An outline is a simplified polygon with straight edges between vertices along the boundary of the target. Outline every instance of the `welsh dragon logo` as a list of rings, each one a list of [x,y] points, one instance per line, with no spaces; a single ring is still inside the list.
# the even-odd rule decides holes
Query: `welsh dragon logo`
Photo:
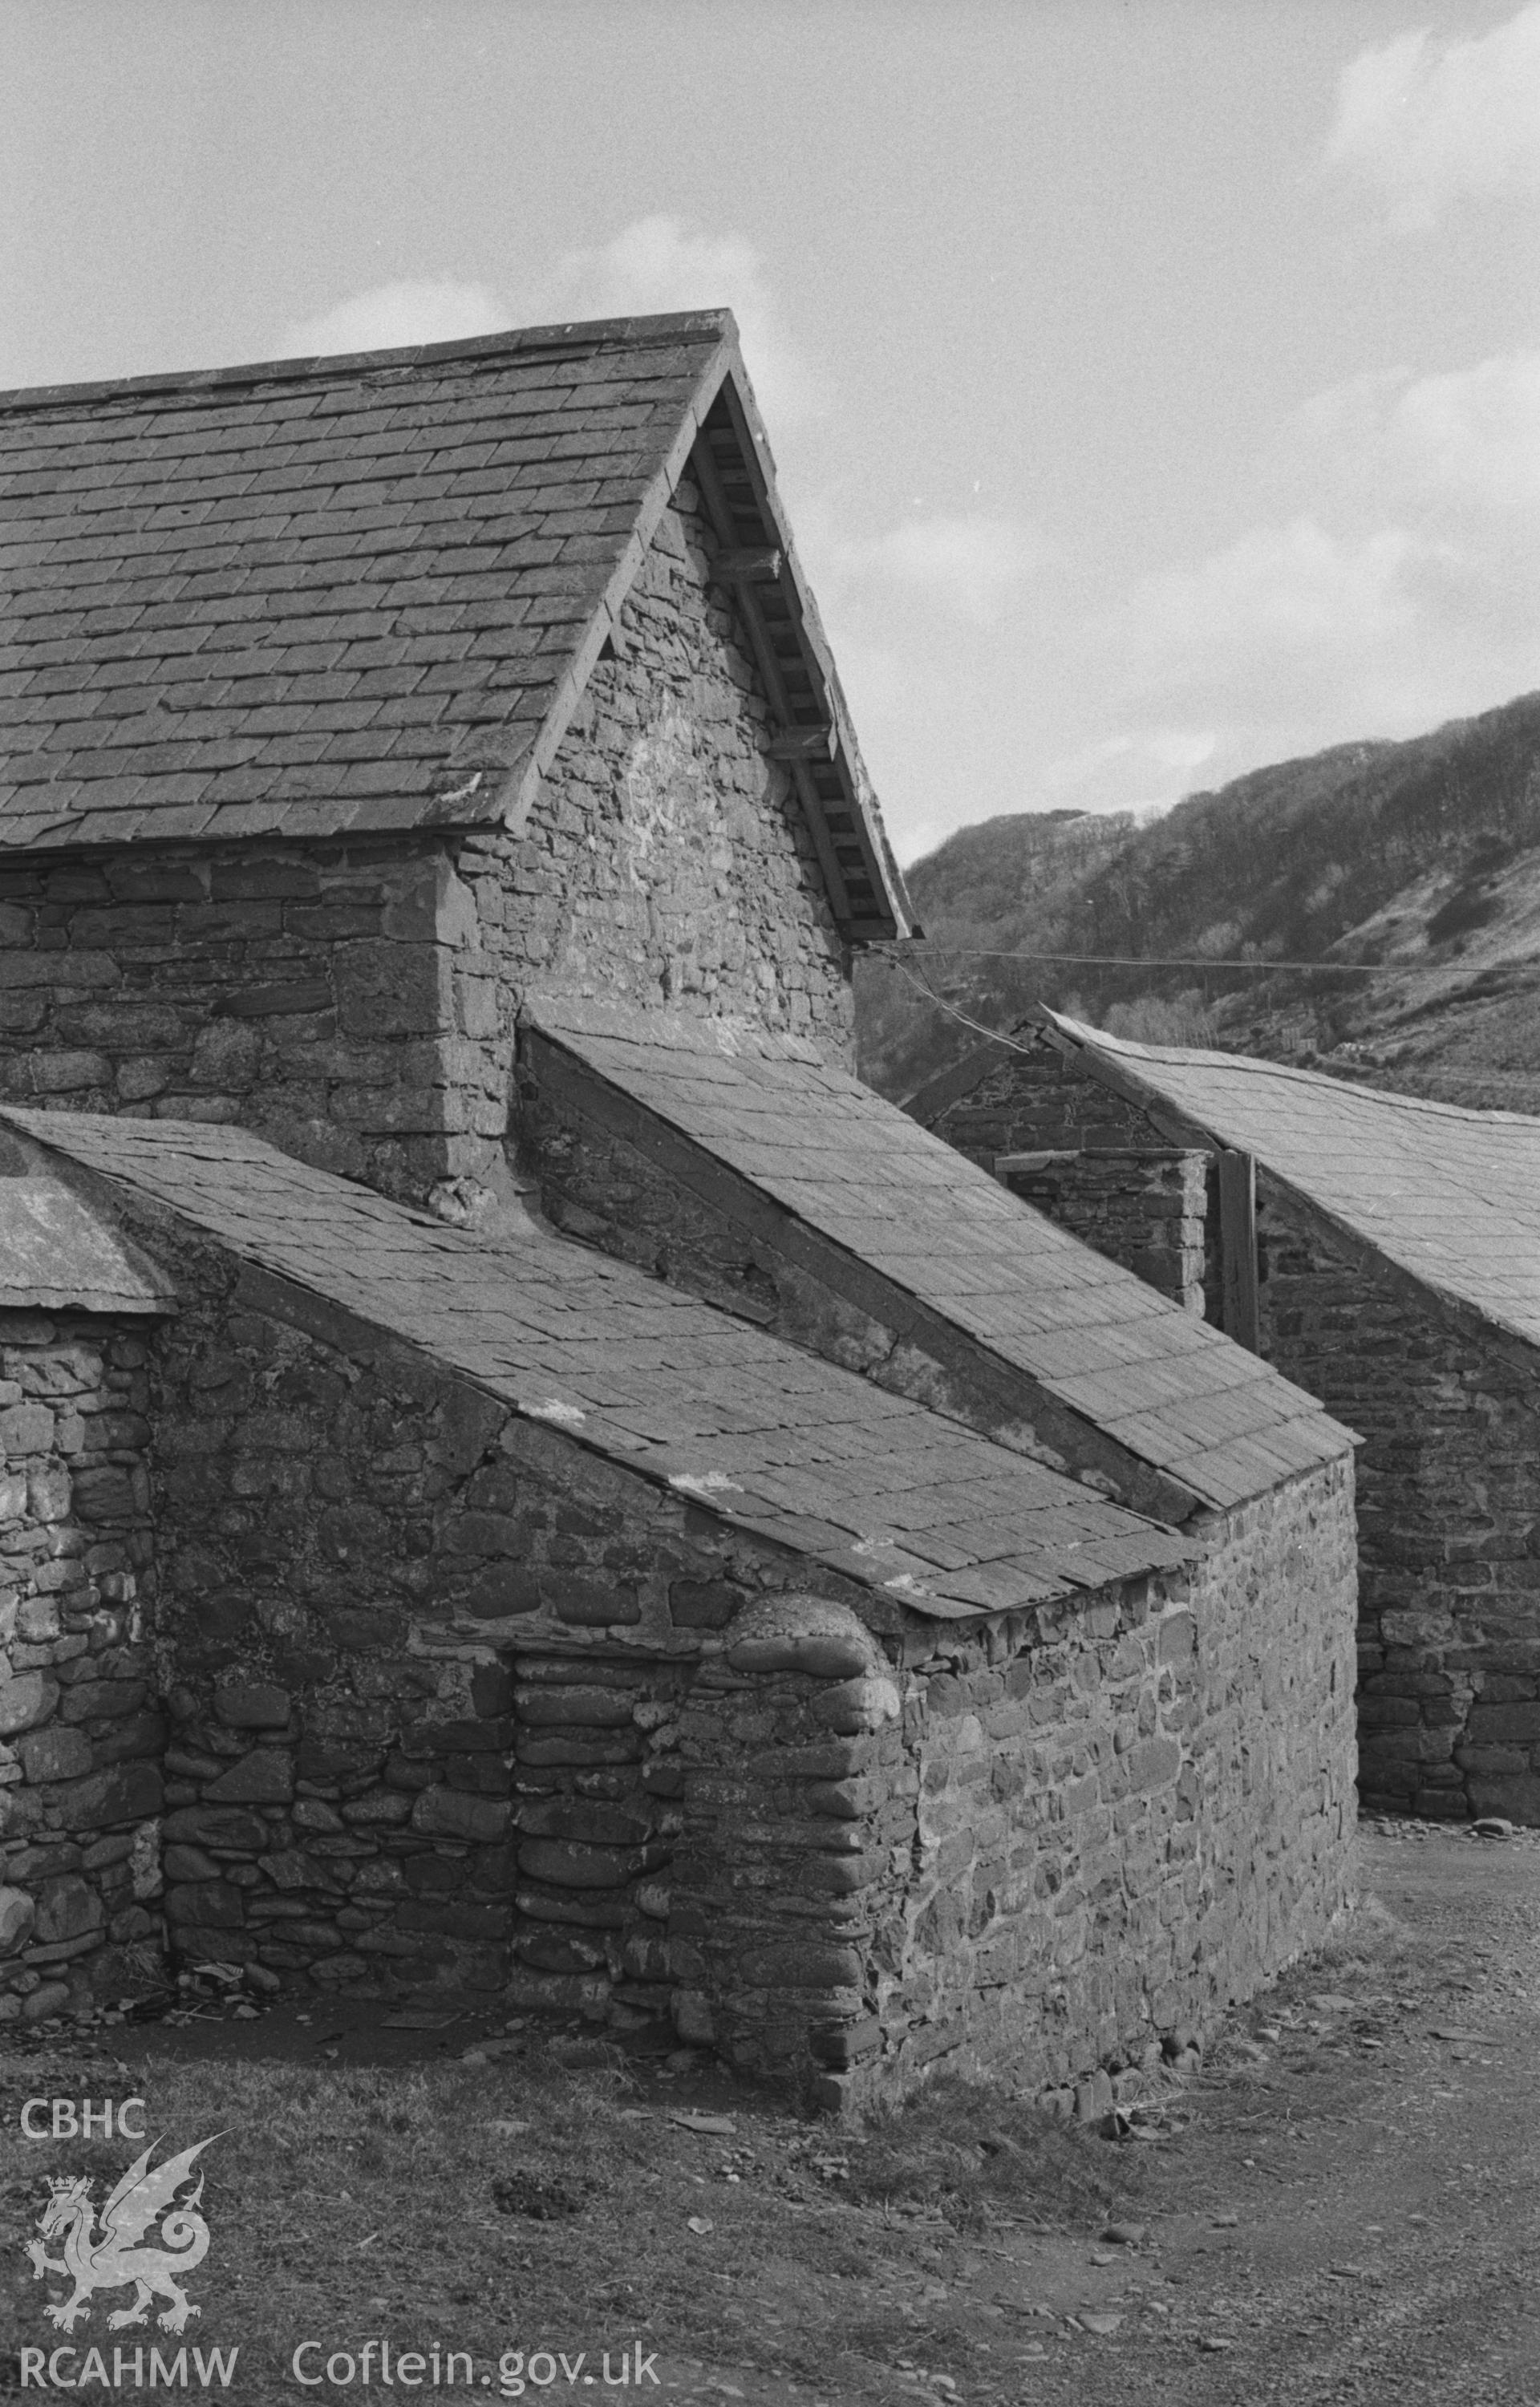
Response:
[[[53,2272],[73,2280],[73,2293],[64,2303],[44,2309],[54,2327],[68,2332],[90,2316],[92,2293],[135,2285],[134,2301],[107,2317],[108,2329],[146,2324],[152,2296],[170,2302],[157,2319],[162,2329],[178,2334],[201,2310],[190,2301],[179,2283],[207,2255],[210,2235],[199,2209],[204,2185],[201,2170],[191,2196],[176,2205],[177,2193],[192,2178],[193,2161],[210,2142],[204,2141],[150,2171],[155,2142],[135,2159],[103,2203],[99,2233],[88,2177],[51,2179],[50,2197],[37,2223],[44,2239],[26,2243],[36,2279]],[[63,2257],[50,2257],[43,2243],[57,2234],[63,2234]],[[163,2246],[138,2245],[158,2221]]]

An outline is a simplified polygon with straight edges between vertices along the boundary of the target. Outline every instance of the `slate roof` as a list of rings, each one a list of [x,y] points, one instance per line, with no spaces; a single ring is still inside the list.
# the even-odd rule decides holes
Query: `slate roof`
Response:
[[[1540,1345],[1540,1118],[1499,1111],[1480,1111],[1346,1083],[1320,1073],[1227,1053],[1132,1044],[1047,1011],[1043,1017],[1074,1048],[1092,1075],[1112,1073],[1126,1088],[1174,1112],[1223,1146],[1253,1154],[1258,1162],[1432,1289],[1470,1307],[1500,1328]]]
[[[728,311],[512,331],[467,343],[0,395],[0,844],[30,849],[153,838],[320,835],[518,820],[621,606],[661,512],[688,463],[706,481],[721,544],[778,548],[768,584],[740,595],[789,728],[828,731],[820,754],[792,771],[825,858],[836,917],[878,934],[909,925],[902,883],[888,853],[815,608],[796,562]]]
[[[74,1310],[118,1315],[164,1316],[177,1310],[172,1283],[117,1229],[106,1222],[14,1137],[0,1130],[0,1308],[48,1312]]]
[[[166,1207],[230,1250],[413,1344],[528,1417],[678,1492],[734,1524],[809,1556],[932,1617],[957,1617],[1036,1603],[1191,1558],[1191,1543],[1045,1468],[633,1270],[532,1227],[527,1237],[494,1248],[339,1177],[307,1167],[236,1128],[5,1109],[0,1121],[129,1193]]]
[[[1066,1405],[1210,1505],[1228,1506],[1347,1450],[1353,1440],[1311,1397],[1133,1275],[1079,1243],[854,1077],[824,1064],[810,1046],[725,1022],[625,1014],[604,1006],[541,999],[533,1016],[541,1031],[820,1232],[934,1308]]]

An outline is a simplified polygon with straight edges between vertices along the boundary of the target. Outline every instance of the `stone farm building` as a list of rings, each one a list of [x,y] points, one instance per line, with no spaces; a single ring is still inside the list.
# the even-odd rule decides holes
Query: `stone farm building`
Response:
[[[932,1127],[1097,1247],[1208,1313],[1360,1432],[1360,1786],[1370,1803],[1442,1818],[1495,1814],[1540,1824],[1540,1120],[1373,1090],[1305,1069],[1233,1055],[1127,1043],[1047,1012],[1021,1049],[981,1048],[910,1101]]]
[[[5,1437],[0,2017],[142,1978],[161,1945],[378,1997],[439,1981],[626,2024],[652,2015],[820,2105],[903,2087],[945,2057],[1087,2097],[1319,1939],[1343,1898],[1351,1808],[1352,1464],[1348,1433],[1263,1363],[1060,1231],[852,1076],[850,954],[909,925],[819,622],[796,561],[729,318],[708,315],[520,332],[462,346],[11,396],[2,406],[7,601],[0,805],[0,1433]]]

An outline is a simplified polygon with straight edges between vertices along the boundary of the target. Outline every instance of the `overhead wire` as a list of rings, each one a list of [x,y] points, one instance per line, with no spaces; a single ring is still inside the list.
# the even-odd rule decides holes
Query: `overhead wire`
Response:
[[[1380,962],[1266,961],[1215,957],[1165,957],[1092,956],[951,946],[939,939],[917,937],[898,940],[875,940],[865,948],[896,960],[900,951],[922,945],[936,952],[959,959],[1014,960],[1029,964],[1125,967],[1146,969],[1247,970],[1266,975],[1281,971],[1368,973],[1386,966]]]
[[[902,957],[898,944],[878,941],[866,947],[896,970],[921,998],[977,1035],[1012,1050],[1027,1055],[1034,1049],[1003,1031],[988,1027],[936,992],[927,977],[915,972]],[[1116,957],[1094,957],[997,953],[958,948],[964,958],[1019,959],[1027,961],[1077,962],[1093,965],[1167,967],[1246,967],[1290,968],[1313,965],[1284,963],[1266,964],[1184,961],[1120,961]],[[1371,968],[1379,964],[1342,964],[1349,968]],[[950,951],[949,947],[935,946],[936,950]]]
[[[915,990],[942,1012],[979,1036],[1023,1054],[1029,1054],[1033,1048],[998,1030],[990,1029],[937,994],[927,979],[918,976],[888,947],[879,946],[870,948],[883,956]]]

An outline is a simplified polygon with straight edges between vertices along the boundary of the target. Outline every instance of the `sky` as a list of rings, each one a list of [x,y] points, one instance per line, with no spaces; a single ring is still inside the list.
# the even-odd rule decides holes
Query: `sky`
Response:
[[[910,862],[958,827],[1009,811],[1158,809],[1258,765],[1353,739],[1406,735],[1540,686],[1540,0],[0,0],[0,387],[22,387],[454,337],[578,316],[731,305],[776,452],[781,487],[898,853]]]

